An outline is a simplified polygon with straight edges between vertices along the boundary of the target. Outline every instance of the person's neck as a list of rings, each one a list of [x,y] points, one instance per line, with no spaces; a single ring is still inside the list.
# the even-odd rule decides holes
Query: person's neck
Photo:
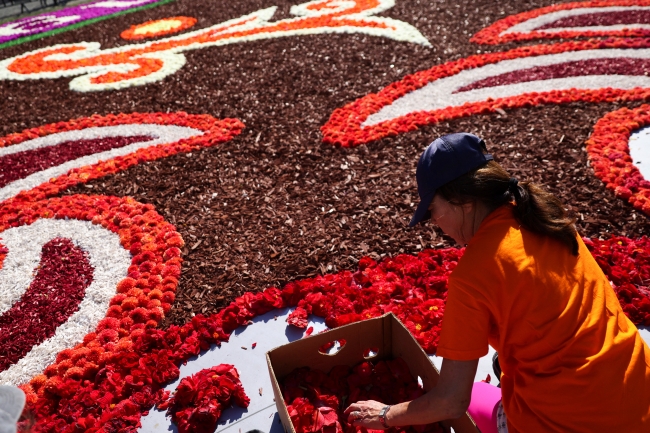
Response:
[[[477,201],[475,207],[473,219],[472,224],[472,231],[470,240],[478,230],[480,226],[483,221],[494,209],[491,208],[479,201]]]

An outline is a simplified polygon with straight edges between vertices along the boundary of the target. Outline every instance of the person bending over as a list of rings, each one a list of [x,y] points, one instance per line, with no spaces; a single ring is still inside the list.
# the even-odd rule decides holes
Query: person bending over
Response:
[[[512,178],[487,152],[483,140],[471,134],[457,133],[438,138],[421,154],[416,173],[420,202],[410,226],[429,219],[466,250],[448,281],[448,295],[437,354],[443,361],[437,386],[418,399],[390,406],[374,401],[360,401],[349,406],[345,412],[352,424],[382,430],[389,426],[419,425],[462,416],[468,408],[479,357],[488,354],[488,343],[500,354],[502,404],[509,432],[650,432],[650,351],[633,323],[626,317],[607,278],[583,242],[560,200],[537,185]]]

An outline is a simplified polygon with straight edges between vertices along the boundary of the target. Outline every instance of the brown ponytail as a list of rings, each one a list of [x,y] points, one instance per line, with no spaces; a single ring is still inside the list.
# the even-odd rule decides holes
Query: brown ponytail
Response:
[[[481,201],[492,210],[507,203],[514,203],[514,216],[523,227],[533,232],[549,236],[559,240],[569,248],[574,256],[578,255],[577,231],[575,225],[575,218],[571,218],[565,210],[560,200],[537,185],[530,182],[518,182],[514,179],[495,161],[490,162],[440,187],[437,191],[451,203],[458,205],[474,201]]]

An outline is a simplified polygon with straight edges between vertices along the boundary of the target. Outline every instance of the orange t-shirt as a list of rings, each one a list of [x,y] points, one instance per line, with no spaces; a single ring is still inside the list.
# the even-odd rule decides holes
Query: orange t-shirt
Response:
[[[502,374],[501,380],[503,403],[510,433],[525,432],[626,432],[650,432],[650,350],[631,321],[626,317],[608,280],[584,244],[579,239],[579,257],[573,256],[568,247],[556,240],[521,228],[514,218],[511,205],[506,205],[494,211],[485,218],[449,279],[449,290],[437,355],[454,360],[473,360],[488,354],[488,343],[498,351]]]

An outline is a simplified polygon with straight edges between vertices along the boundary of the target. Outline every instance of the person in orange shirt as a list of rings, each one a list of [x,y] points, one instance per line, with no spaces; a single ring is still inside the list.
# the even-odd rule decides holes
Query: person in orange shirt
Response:
[[[346,413],[354,424],[372,429],[424,424],[462,416],[468,409],[479,358],[488,353],[488,343],[498,351],[501,370],[502,410],[508,421],[497,430],[510,432],[650,432],[650,350],[631,321],[626,317],[608,280],[586,247],[561,202],[536,184],[514,180],[487,152],[483,140],[471,134],[459,133],[440,137],[427,148],[419,160],[416,176],[421,201],[411,222],[411,226],[429,219],[467,249],[449,279],[448,295],[437,355],[444,357],[438,385],[417,400],[390,406],[374,401],[361,401],[348,406]]]

